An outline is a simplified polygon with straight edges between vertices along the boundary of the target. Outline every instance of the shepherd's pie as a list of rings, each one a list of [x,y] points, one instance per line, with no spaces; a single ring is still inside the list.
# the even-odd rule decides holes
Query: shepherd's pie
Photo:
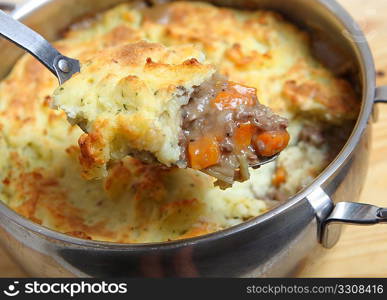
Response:
[[[31,56],[25,55],[19,60],[10,74],[0,84],[0,153],[1,181],[0,198],[10,207],[23,216],[46,227],[81,238],[128,243],[166,241],[197,236],[223,229],[259,215],[290,197],[312,181],[336,155],[347,138],[359,110],[359,101],[350,83],[323,66],[312,54],[309,35],[274,12],[261,10],[247,11],[216,7],[207,3],[178,1],[156,8],[151,8],[137,4],[123,4],[73,25],[55,45],[63,54],[79,59],[84,65],[101,50],[144,41],[170,47],[185,47],[205,56],[193,54],[199,62],[203,59],[231,81],[256,89],[260,102],[279,114],[289,119],[290,142],[277,161],[250,172],[251,179],[225,190],[214,187],[214,179],[196,170],[164,167],[146,164],[132,157],[112,161],[105,178],[88,180],[83,177],[78,140],[84,133],[79,127],[68,123],[65,111],[52,109],[53,101],[51,96],[58,85],[56,78]],[[211,74],[213,68],[204,66],[201,74]]]
[[[99,52],[82,65],[81,70],[54,92],[54,106],[65,111],[70,121],[80,126],[86,133],[80,137],[79,144],[81,151],[80,159],[83,169],[83,176],[88,179],[107,177],[109,166],[128,155],[139,159],[146,163],[162,164],[168,167],[192,168],[201,171],[218,179],[216,184],[227,189],[236,181],[242,182],[249,179],[249,166],[254,166],[278,154],[288,145],[289,135],[286,129],[288,122],[284,118],[273,113],[270,108],[260,104],[257,97],[256,89],[230,81],[224,76],[215,72],[215,67],[206,63],[203,54],[192,45],[168,47],[159,44],[142,41],[107,48]]]

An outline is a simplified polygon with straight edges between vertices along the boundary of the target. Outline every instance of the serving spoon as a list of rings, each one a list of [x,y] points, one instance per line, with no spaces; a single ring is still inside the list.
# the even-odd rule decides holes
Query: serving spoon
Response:
[[[56,49],[45,39],[39,34],[20,22],[14,19],[4,12],[0,10],[0,35],[28,52],[40,61],[44,65],[58,78],[59,84],[62,84],[71,78],[76,73],[80,71],[80,63],[78,60],[67,57],[63,55]]]
[[[60,85],[61,85],[71,78],[75,74],[80,72],[80,63],[77,59],[70,58],[62,54],[56,49],[45,39],[39,34],[30,28],[10,16],[1,10],[0,11],[0,35],[28,52],[41,62],[45,66],[57,77]],[[278,158],[279,154],[273,155],[275,156],[261,158],[261,160],[257,163],[249,166],[255,169],[265,164],[272,162]]]

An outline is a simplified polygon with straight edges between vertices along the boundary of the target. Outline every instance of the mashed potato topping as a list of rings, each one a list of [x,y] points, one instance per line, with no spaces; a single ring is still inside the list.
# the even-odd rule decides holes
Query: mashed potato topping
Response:
[[[218,179],[217,184],[224,188],[229,187],[236,181],[244,181],[249,179],[248,165],[255,166],[267,157],[272,157],[280,152],[287,146],[289,135],[286,130],[288,123],[286,119],[273,113],[270,108],[260,104],[257,98],[256,89],[228,81],[226,77],[215,72],[215,67],[204,62],[204,54],[197,50],[193,45],[168,47],[155,43],[142,41],[134,43],[121,45],[107,48],[98,52],[83,65],[80,72],[55,90],[54,95],[54,106],[65,111],[72,124],[78,124],[86,133],[79,138],[79,144],[81,151],[80,159],[83,176],[87,179],[103,178],[107,176],[109,167],[112,163],[129,155],[147,163],[162,164],[168,167],[194,168]]]
[[[151,152],[152,157],[146,157],[150,161],[154,157],[160,162],[167,166],[175,165],[181,156],[179,144],[179,136],[181,132],[181,107],[187,104],[195,88],[204,82],[210,80],[215,71],[215,67],[208,64],[202,64],[205,56],[192,45],[167,48],[159,44],[142,41],[121,46],[110,47],[94,55],[83,65],[81,71],[55,91],[54,105],[66,112],[72,123],[79,124],[87,133],[80,138],[79,142],[82,152],[81,159],[84,177],[88,179],[105,177],[107,173],[106,167],[110,160],[118,160],[129,154],[135,154],[142,157]]]
[[[113,163],[104,179],[86,181],[81,175],[80,149],[77,140],[83,133],[79,127],[68,125],[65,112],[51,109],[53,92],[57,87],[57,79],[38,62],[28,55],[22,57],[7,78],[0,83],[0,152],[1,182],[0,199],[26,218],[55,230],[75,236],[97,240],[130,243],[163,241],[193,237],[229,227],[259,215],[296,193],[315,178],[337,153],[347,136],[338,134],[350,129],[358,111],[359,103],[348,81],[336,77],[312,56],[308,35],[285,20],[278,14],[267,11],[242,11],[217,7],[203,3],[177,2],[168,4],[156,13],[151,9],[129,4],[120,5],[72,27],[55,46],[66,55],[77,58],[84,64],[101,49],[142,41],[157,42],[169,47],[192,45],[205,54],[207,60],[231,80],[257,89],[261,102],[271,107],[276,112],[289,118],[290,145],[281,155],[278,161],[251,172],[251,179],[243,183],[237,183],[230,189],[223,191],[213,186],[213,178],[194,170],[184,169],[167,169],[146,165],[131,157]]]

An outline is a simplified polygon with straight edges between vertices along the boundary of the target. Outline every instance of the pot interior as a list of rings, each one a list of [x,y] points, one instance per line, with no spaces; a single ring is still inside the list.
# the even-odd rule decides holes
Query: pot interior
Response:
[[[278,11],[291,21],[310,32],[313,38],[311,42],[315,55],[335,73],[350,80],[362,101],[362,106],[366,104],[367,97],[366,74],[365,60],[357,42],[361,40],[362,34],[356,35],[356,28],[347,14],[340,11],[333,12],[333,5],[322,0],[295,0],[291,1],[255,0],[232,1],[213,0],[206,2],[211,2],[217,5],[237,7],[243,9],[251,9],[264,8]],[[126,0],[44,0],[29,3],[16,12],[14,16],[19,19],[51,41],[57,39],[68,26],[86,15],[90,15],[125,1]],[[23,53],[19,48],[4,40],[0,40],[0,54],[3,58],[0,68],[0,78],[4,77]],[[354,28],[349,28],[347,24],[353,24]],[[343,23],[344,19],[347,25]],[[365,110],[361,111],[366,114]]]

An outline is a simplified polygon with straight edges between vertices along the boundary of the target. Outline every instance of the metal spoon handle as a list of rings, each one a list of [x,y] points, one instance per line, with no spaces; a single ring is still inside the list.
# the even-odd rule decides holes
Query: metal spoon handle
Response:
[[[40,35],[28,27],[13,18],[4,12],[0,10],[0,35],[22,48],[34,56],[52,72],[58,79],[60,84],[62,84],[69,79],[70,79],[73,74],[80,71],[80,65],[78,60],[69,58],[63,55],[57,50],[46,40]]]

